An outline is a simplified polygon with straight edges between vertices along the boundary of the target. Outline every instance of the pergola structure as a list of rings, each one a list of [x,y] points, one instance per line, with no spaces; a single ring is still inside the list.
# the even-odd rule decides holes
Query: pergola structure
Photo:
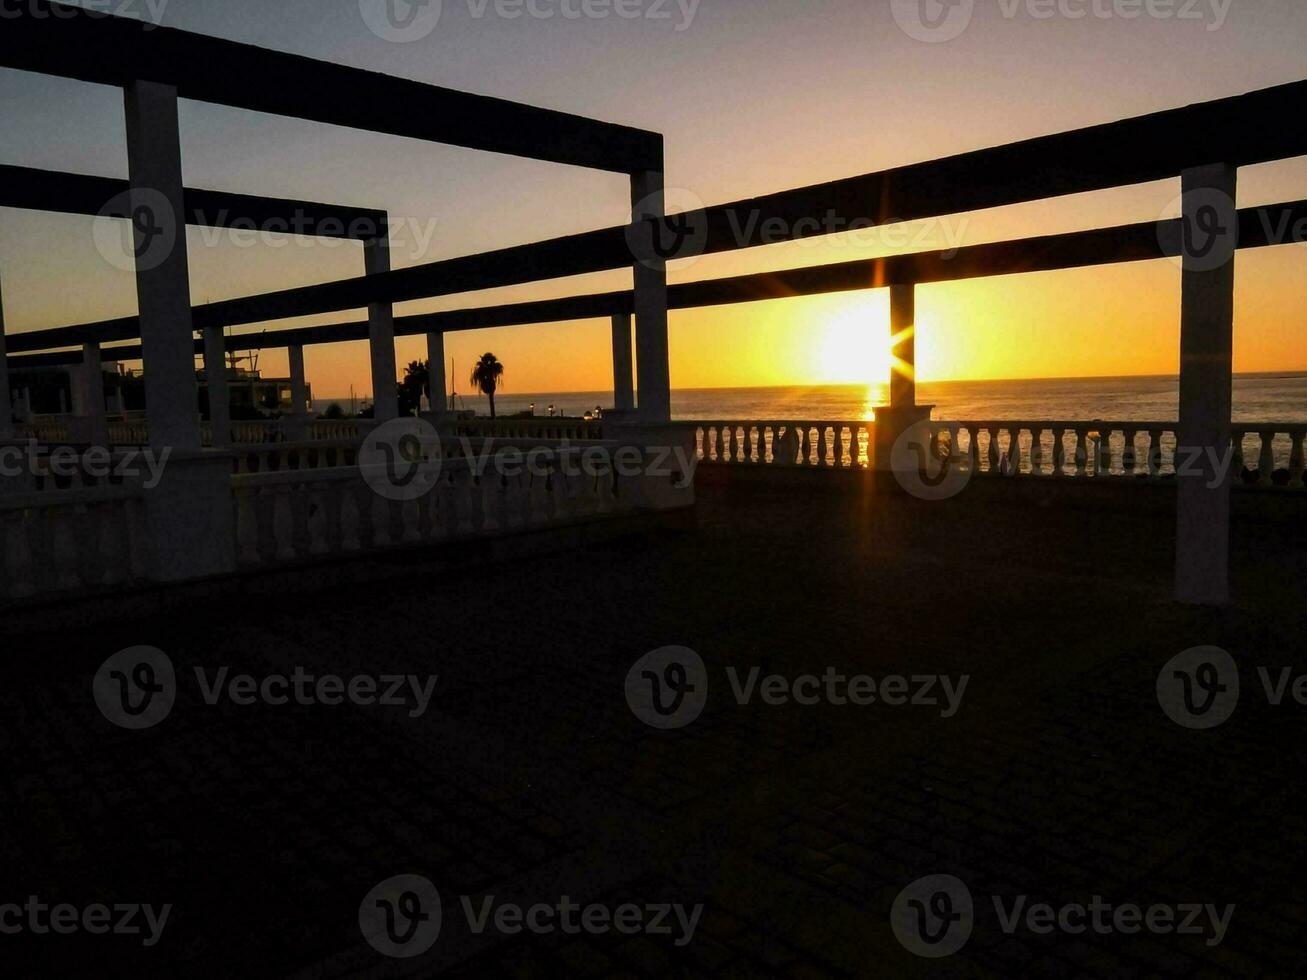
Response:
[[[388,215],[382,210],[336,206],[314,202],[187,188],[183,191],[185,224],[221,228],[278,228],[308,237],[357,240],[367,249],[368,243],[388,239]],[[93,215],[128,220],[129,182],[102,177],[0,165],[0,207],[79,215]],[[80,383],[73,389],[88,421],[88,442],[108,444],[102,373],[102,363],[141,359],[141,347],[103,348],[99,336],[85,338],[81,351],[38,357],[16,366],[80,366]],[[196,351],[204,356],[206,374],[209,380],[212,444],[219,449],[231,443],[229,395],[225,381],[225,363],[222,328],[208,328]],[[290,350],[292,385],[302,410],[308,385],[304,376],[302,348],[292,343]],[[11,423],[7,373],[0,381],[0,430]],[[0,354],[5,342],[0,336]]]
[[[394,377],[391,304],[625,267],[634,269],[634,289],[622,292],[402,318],[397,331],[428,334],[432,365],[442,365],[444,331],[602,316],[614,318],[615,384],[619,408],[630,398],[629,315],[636,319],[640,416],[653,423],[670,417],[666,309],[891,286],[891,322],[909,369],[917,283],[1177,256],[1183,258],[1180,441],[1188,450],[1207,449],[1197,470],[1180,474],[1176,594],[1184,602],[1223,602],[1228,596],[1229,488],[1214,469],[1231,442],[1233,225],[1241,225],[1243,247],[1281,243],[1269,229],[1291,227],[1305,212],[1301,202],[1234,214],[1237,168],[1307,154],[1307,125],[1298,116],[1307,82],[720,205],[697,215],[662,215],[662,141],[657,135],[175,31],[142,32],[136,23],[77,16],[58,20],[21,15],[0,32],[0,64],[121,86],[126,90],[132,192],[161,188],[178,212],[182,210],[175,99],[187,97],[354,127],[626,173],[632,178],[633,224],[392,271],[374,259],[362,277],[190,307],[185,300],[185,256],[138,276],[141,316],[39,331],[13,338],[14,351],[45,351],[86,343],[140,340],[147,371],[152,441],[188,447],[187,392],[175,376],[195,353],[189,327],[208,329],[369,307],[369,321],[287,330],[255,338],[228,337],[228,345],[297,345],[370,337],[375,378]],[[664,261],[633,261],[632,235],[654,236],[669,225],[700,229],[697,252],[714,253],[827,234],[834,214],[842,227],[892,224],[1178,177],[1184,201],[1180,220],[965,248],[955,255],[913,255],[667,287]],[[1232,245],[1229,260],[1214,264],[1185,246],[1192,229],[1211,227],[1214,217]],[[916,397],[909,372],[892,379],[892,406],[876,418],[888,430],[913,417]]]

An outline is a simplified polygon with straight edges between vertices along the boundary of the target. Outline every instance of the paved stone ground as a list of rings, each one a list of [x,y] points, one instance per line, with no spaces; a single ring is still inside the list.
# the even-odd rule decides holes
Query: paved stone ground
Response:
[[[47,632],[4,637],[6,683],[0,687],[0,902],[173,904],[159,943],[146,949],[140,936],[0,934],[0,971],[6,976],[377,976],[1078,976],[1299,975],[1307,929],[1307,706],[1268,703],[1255,667],[1306,669],[1307,557],[1303,520],[1242,520],[1236,531],[1237,606],[1216,613],[1181,609],[1167,600],[1173,539],[1164,507],[1120,507],[1120,499],[973,494],[942,505],[811,488],[706,490],[698,529],[517,562],[296,597],[248,595],[215,608],[89,628],[52,619]],[[193,667],[266,676],[299,666],[318,673],[438,674],[430,711],[413,719],[406,708],[204,703]],[[960,711],[948,718],[933,706],[737,704],[725,669],[794,675],[837,667],[842,673],[970,675]],[[1223,943],[1192,935],[1005,932],[991,896],[1035,902],[1236,905]],[[703,904],[694,936],[473,933],[463,913],[493,894],[496,903]],[[109,724],[91,697],[91,677],[110,653],[143,643],[165,650],[179,671],[177,702],[161,725],[135,733]],[[1235,715],[1210,732],[1185,729],[1164,715],[1155,693],[1159,670],[1177,652],[1198,644],[1221,645],[1237,658],[1243,687]],[[646,652],[672,643],[693,647],[706,662],[710,695],[704,713],[686,729],[659,732],[636,719],[622,693],[627,670]],[[426,876],[443,896],[442,934],[428,953],[409,959],[384,958],[360,934],[359,903],[378,882],[408,873]],[[936,873],[957,876],[974,896],[974,932],[956,955],[928,960],[906,951],[891,928],[891,906],[909,882]]]

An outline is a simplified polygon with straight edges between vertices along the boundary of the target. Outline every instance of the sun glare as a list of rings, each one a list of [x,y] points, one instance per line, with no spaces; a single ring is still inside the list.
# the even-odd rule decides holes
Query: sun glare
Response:
[[[826,384],[844,384],[884,385],[888,383],[892,354],[886,310],[874,304],[857,304],[827,320],[821,341],[819,368]]]

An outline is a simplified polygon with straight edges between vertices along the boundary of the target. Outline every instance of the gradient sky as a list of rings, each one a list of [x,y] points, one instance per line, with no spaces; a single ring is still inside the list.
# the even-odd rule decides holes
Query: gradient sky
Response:
[[[446,0],[437,30],[418,43],[395,44],[370,33],[354,0],[168,0],[163,24],[664,132],[671,208],[693,200],[711,204],[1217,98],[1307,77],[1307,5],[1298,0],[1232,0],[1219,30],[1212,0],[1197,0],[1203,20],[1037,17],[1014,0],[978,0],[970,27],[949,43],[925,44],[898,29],[887,0],[701,0],[688,24],[673,0],[668,20],[502,18],[493,0],[479,18],[469,0]],[[622,223],[629,217],[626,178],[184,101],[182,123],[185,178],[193,186],[385,208],[400,225],[393,262],[403,266]],[[1178,369],[1179,272],[1169,261],[922,287],[918,302],[918,374],[926,380],[1170,373]],[[672,313],[671,369],[674,388],[883,381],[887,295],[870,292]],[[756,249],[672,266],[678,281],[1140,221],[1176,213],[1179,179],[888,229],[876,235]],[[94,246],[91,219],[0,209],[0,270],[10,333],[136,312],[133,276],[106,263]],[[126,177],[122,100],[119,90],[0,69],[1,163]],[[1239,254],[1235,370],[1306,369],[1307,252],[1291,245]],[[491,349],[507,364],[509,392],[600,390],[612,387],[607,322],[589,322],[451,334],[447,348],[463,376],[477,355]],[[298,240],[250,246],[227,233],[190,229],[192,289],[197,302],[341,278],[362,272],[359,246]],[[400,305],[400,314],[629,287],[630,271],[617,272]],[[308,376],[319,398],[370,390],[363,344],[309,348]],[[1241,171],[1240,206],[1307,197],[1307,166],[1300,159]],[[425,355],[420,339],[399,341],[399,362]],[[284,373],[284,351],[264,355],[264,373]],[[276,325],[359,319],[351,312]],[[1073,9],[1090,9],[1092,0],[1062,0]]]

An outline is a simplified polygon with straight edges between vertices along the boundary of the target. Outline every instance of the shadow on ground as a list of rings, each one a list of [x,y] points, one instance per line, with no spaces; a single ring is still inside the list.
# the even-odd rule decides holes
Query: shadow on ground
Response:
[[[1262,975],[1294,971],[1307,927],[1306,706],[1267,700],[1256,667],[1305,671],[1303,520],[1244,515],[1235,533],[1237,605],[1218,612],[1181,609],[1167,600],[1174,531],[1166,506],[1121,507],[1119,499],[976,493],[939,505],[814,488],[807,492],[711,486],[700,499],[698,527],[522,561],[303,595],[247,596],[91,629],[52,615],[47,631],[6,637],[6,683],[0,691],[0,746],[6,759],[0,839],[0,902],[172,904],[169,920],[152,948],[138,935],[0,935],[6,973],[208,976],[761,976]],[[297,665],[314,674],[438,675],[429,710],[411,718],[411,707],[206,702],[193,671],[289,675]],[[969,677],[956,714],[936,705],[738,704],[727,669],[760,675],[845,674]],[[1006,930],[992,897],[1035,904],[1235,905],[1224,940],[1151,931]],[[689,943],[671,915],[672,935],[474,932],[463,909],[480,910],[505,904],[704,905]],[[167,652],[178,672],[177,702],[163,723],[140,732],[111,725],[91,697],[92,676],[112,652],[145,643]],[[1209,732],[1178,726],[1158,706],[1157,674],[1177,652],[1205,643],[1233,653],[1244,685],[1233,717]],[[701,717],[682,730],[656,731],[633,715],[622,685],[636,659],[669,643],[692,647],[706,662],[709,696]],[[442,933],[429,952],[409,960],[383,957],[360,934],[359,904],[375,885],[401,873],[426,876],[443,897]],[[904,949],[890,925],[895,897],[915,879],[939,873],[960,878],[975,900],[971,939],[952,957],[925,960]]]

